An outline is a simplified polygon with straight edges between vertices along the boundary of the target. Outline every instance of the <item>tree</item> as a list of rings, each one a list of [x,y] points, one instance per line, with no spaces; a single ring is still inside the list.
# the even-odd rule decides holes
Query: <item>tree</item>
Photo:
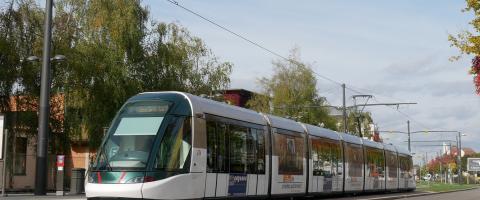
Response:
[[[373,134],[369,128],[371,123],[373,123],[373,120],[370,112],[357,112],[359,113],[354,112],[350,112],[348,115],[347,120],[347,131],[355,135],[360,136],[359,126],[359,122],[362,130],[361,130],[363,137],[371,137]],[[342,123],[341,127],[343,127],[343,121],[339,123]]]
[[[336,129],[336,123],[335,119],[329,116],[325,99],[318,94],[317,85],[317,81],[309,64],[303,63],[299,57],[299,51],[296,47],[290,52],[289,61],[277,60],[273,62],[274,68],[274,75],[270,78],[263,77],[258,81],[262,91],[260,95],[255,95],[246,105],[260,112],[270,113],[275,115],[293,119],[302,122],[315,125],[322,125],[331,129]]]
[[[52,55],[61,54],[67,57],[67,62],[52,64],[52,96],[64,95],[65,105],[65,118],[62,123],[56,123],[54,116],[50,118],[50,129],[63,130],[66,141],[72,138],[88,139],[91,147],[95,148],[100,144],[104,129],[109,124],[119,108],[129,97],[140,92],[171,90],[183,91],[195,94],[208,94],[214,91],[227,88],[230,82],[231,63],[220,61],[200,38],[193,36],[184,28],[177,24],[157,22],[150,18],[148,9],[141,5],[141,0],[122,0],[102,1],[80,0],[57,0],[55,4],[55,13],[53,21]],[[10,96],[21,96],[30,98],[24,102],[29,103],[38,101],[40,81],[39,77],[40,63],[19,62],[30,55],[42,55],[43,21],[44,11],[38,7],[33,0],[13,0],[7,3],[8,7],[0,11],[0,84],[0,111],[8,111]]]
[[[469,23],[473,26],[474,32],[466,31],[466,30],[462,32],[455,35],[449,35],[449,41],[451,42],[451,46],[455,46],[460,50],[462,54],[473,55],[474,57],[472,61],[472,65],[470,68],[469,73],[473,75],[473,81],[475,85],[477,94],[480,94],[480,33],[480,1],[476,0],[466,0],[467,5],[465,9],[461,10],[464,12],[474,12],[475,18]],[[456,56],[452,58],[457,59],[461,56]]]

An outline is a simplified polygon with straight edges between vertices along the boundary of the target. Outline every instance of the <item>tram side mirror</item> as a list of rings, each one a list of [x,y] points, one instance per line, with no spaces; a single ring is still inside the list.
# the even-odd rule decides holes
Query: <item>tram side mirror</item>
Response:
[[[109,127],[103,127],[103,136],[105,136],[107,134]]]

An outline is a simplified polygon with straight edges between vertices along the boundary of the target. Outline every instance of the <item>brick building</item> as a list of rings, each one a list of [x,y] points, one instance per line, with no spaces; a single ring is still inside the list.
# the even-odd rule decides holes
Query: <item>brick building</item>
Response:
[[[6,153],[7,158],[6,187],[6,191],[29,191],[34,189],[35,185],[36,150],[38,119],[38,100],[34,98],[23,96],[13,96],[9,98],[9,111],[1,114],[5,115],[5,127],[8,131],[8,140],[7,138],[8,149]],[[50,132],[48,151],[48,176],[47,190],[54,190],[55,186],[56,164],[56,155],[61,154],[65,155],[65,171],[66,175],[65,179],[68,180],[72,168],[87,168],[91,153],[88,147],[87,139],[83,137],[77,138],[72,141],[67,141],[64,132],[64,96],[60,94],[51,97],[50,120]],[[3,161],[0,165],[3,169]],[[69,181],[65,181],[68,187]],[[3,174],[0,174],[0,178],[2,178]]]

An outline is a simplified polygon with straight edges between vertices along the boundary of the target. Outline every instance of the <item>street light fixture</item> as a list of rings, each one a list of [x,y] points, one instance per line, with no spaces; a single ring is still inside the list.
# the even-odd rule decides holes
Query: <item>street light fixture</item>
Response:
[[[58,55],[53,56],[55,57],[50,58],[50,61],[55,62],[62,62],[66,60],[66,56],[58,54]],[[39,57],[35,56],[30,56],[26,58],[25,61],[32,62],[39,62],[42,60]],[[22,62],[25,60],[19,60]]]
[[[30,56],[26,58],[26,61],[33,62],[39,62],[40,60],[40,58],[36,56]]]

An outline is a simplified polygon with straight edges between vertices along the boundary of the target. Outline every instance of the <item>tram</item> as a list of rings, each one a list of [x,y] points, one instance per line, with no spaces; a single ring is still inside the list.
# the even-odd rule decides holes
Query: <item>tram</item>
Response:
[[[298,197],[348,194],[353,193],[410,191],[416,189],[413,174],[412,157],[407,150],[390,145],[365,140],[355,136],[318,127],[275,116],[258,113],[254,111],[180,92],[145,92],[132,97],[125,103],[115,117],[107,133],[97,154],[97,160],[88,171],[85,186],[87,199],[216,199]]]

